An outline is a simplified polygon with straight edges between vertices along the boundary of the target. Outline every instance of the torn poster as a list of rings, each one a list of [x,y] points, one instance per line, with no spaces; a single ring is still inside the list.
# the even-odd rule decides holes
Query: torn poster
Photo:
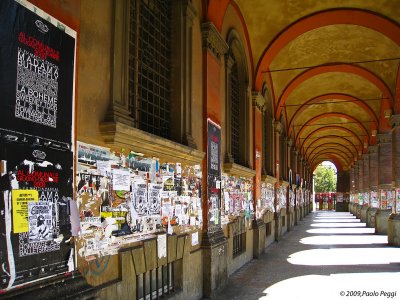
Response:
[[[160,259],[167,256],[167,235],[165,234],[161,234],[157,235],[157,248],[158,258]]]

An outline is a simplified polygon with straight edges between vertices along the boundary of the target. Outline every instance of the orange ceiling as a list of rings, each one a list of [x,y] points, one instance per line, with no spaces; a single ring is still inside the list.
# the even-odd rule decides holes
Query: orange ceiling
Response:
[[[208,0],[207,18],[221,30],[227,15],[234,13],[241,21],[250,59],[254,89],[260,91],[265,83],[268,87],[268,97],[273,105],[275,119],[282,121],[287,135],[294,140],[295,144],[312,169],[325,160],[331,161],[340,169],[347,170],[368,151],[368,146],[376,144],[377,140],[375,133],[388,133],[391,128],[386,114],[389,110],[392,114],[399,113],[397,109],[400,90],[399,74],[400,50],[400,5],[398,0],[330,0],[326,1],[314,0],[301,1],[285,0]]]

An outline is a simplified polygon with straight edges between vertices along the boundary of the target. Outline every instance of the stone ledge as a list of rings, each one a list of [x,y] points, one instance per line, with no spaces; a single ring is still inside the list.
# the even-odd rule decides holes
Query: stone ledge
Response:
[[[168,140],[132,127],[119,122],[104,122],[100,124],[100,131],[104,139],[105,143],[109,146],[124,148],[131,148],[136,152],[141,152],[147,156],[152,157],[157,157],[165,161],[179,161],[188,164],[201,164],[205,155],[205,153],[187,146]]]
[[[261,178],[261,180],[267,183],[274,184],[278,181],[277,180],[275,177],[268,175],[262,175]]]
[[[224,168],[224,172],[231,176],[239,177],[243,177],[248,179],[252,179],[256,174],[256,171],[252,169],[245,167],[235,163],[224,163],[223,168]]]

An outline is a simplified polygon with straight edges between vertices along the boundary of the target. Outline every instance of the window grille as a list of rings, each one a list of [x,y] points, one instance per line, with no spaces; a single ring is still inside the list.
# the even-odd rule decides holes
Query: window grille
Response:
[[[161,266],[157,268],[136,276],[136,299],[141,300],[154,299],[158,299],[165,296],[171,295],[175,292],[174,277],[174,261],[165,265]]]
[[[131,4],[130,61],[130,68],[129,72],[130,82],[130,97],[133,109],[133,113],[139,128],[147,132],[166,138],[170,138],[170,83],[171,65],[170,60],[171,38],[171,1],[165,0],[132,0]]]
[[[235,257],[239,255],[244,252],[245,252],[246,246],[246,232],[235,235],[233,238],[233,257]]]
[[[233,158],[236,163],[240,163],[241,159],[240,150],[240,114],[241,116],[240,109],[240,94],[239,87],[240,89],[237,64],[235,63],[232,67],[231,72],[230,85],[231,99],[231,154]]]
[[[269,237],[272,233],[272,224],[273,223],[269,222],[267,223],[266,224],[266,237]]]

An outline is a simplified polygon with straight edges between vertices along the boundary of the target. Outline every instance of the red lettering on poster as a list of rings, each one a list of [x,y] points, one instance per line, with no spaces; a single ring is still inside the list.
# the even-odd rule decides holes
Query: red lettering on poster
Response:
[[[26,182],[33,182],[35,188],[36,187],[46,187],[46,184],[50,182],[51,183],[58,183],[59,179],[59,173],[57,172],[49,172],[35,171],[31,173],[27,172],[25,172],[22,170],[18,170],[17,177],[17,181]]]
[[[20,32],[19,35],[19,41],[35,50],[34,54],[39,57],[45,60],[49,57],[57,61],[59,61],[60,55],[59,51],[52,48],[31,36],[26,36],[25,32]]]

